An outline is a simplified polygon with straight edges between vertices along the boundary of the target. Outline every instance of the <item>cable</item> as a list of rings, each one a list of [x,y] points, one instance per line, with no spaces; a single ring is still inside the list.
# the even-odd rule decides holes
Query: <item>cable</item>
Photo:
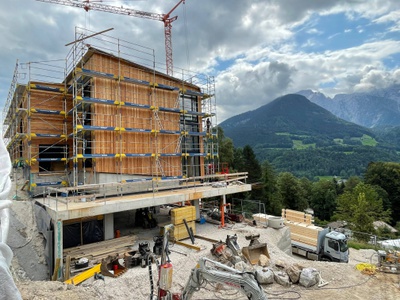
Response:
[[[375,276],[369,276],[365,281],[357,284],[345,286],[340,287],[324,288],[320,288],[316,290],[326,290],[343,289],[356,287],[362,285],[366,283],[373,277]]]
[[[152,259],[151,255],[149,253],[145,259],[148,266],[149,273],[150,285],[150,300],[153,299],[154,293],[154,286],[152,270],[152,264],[150,260]]]
[[[264,292],[269,295],[276,296],[274,297],[268,297],[268,299],[291,299],[289,300],[300,299],[301,297],[301,296],[300,292],[295,291],[291,291],[273,292],[268,292],[263,289]],[[288,293],[293,293],[298,295],[295,297],[277,297]]]

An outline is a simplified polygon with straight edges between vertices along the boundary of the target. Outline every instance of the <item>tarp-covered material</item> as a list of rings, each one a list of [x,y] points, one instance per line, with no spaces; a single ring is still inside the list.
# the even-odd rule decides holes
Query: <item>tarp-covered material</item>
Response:
[[[63,226],[63,242],[64,248],[68,248],[77,246],[83,244],[87,244],[102,241],[104,236],[103,229],[103,221],[99,220],[92,220],[90,221],[82,222],[82,231],[81,228],[81,223],[76,223]],[[82,237],[80,236],[82,232]]]

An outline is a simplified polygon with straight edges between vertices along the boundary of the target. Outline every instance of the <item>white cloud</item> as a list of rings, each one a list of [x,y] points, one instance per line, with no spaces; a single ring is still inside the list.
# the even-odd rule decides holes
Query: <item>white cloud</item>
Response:
[[[312,28],[306,31],[308,34],[316,34],[318,35],[322,33],[322,31],[316,29],[316,28]]]
[[[221,1],[207,0],[199,1],[187,0],[170,15],[179,17],[172,24],[172,41],[175,66],[208,73],[216,76],[219,121],[260,106],[284,94],[308,88],[317,90],[322,83],[337,82],[336,86],[321,91],[330,95],[364,89],[374,85],[384,85],[395,81],[400,71],[387,69],[383,63],[385,59],[399,52],[399,43],[377,35],[376,39],[353,48],[310,53],[304,51],[323,42],[317,38],[322,32],[318,25],[326,15],[344,13],[354,23],[354,27],[345,29],[345,33],[355,32],[359,19],[369,20],[373,24],[390,24],[387,30],[399,31],[400,0],[340,1],[290,0],[239,0]],[[5,100],[11,80],[16,58],[25,61],[65,58],[68,49],[65,44],[74,40],[74,30],[77,25],[98,31],[114,27],[110,35],[154,49],[157,61],[165,63],[164,31],[163,22],[94,11],[86,12],[82,9],[30,0],[0,1],[0,19],[1,41],[0,56],[3,68],[0,75],[0,106]],[[167,13],[177,1],[154,0],[104,3],[108,5],[128,6],[141,11]],[[301,45],[297,44],[296,34],[312,33],[312,38]],[[226,69],[220,71],[218,61],[230,62]],[[371,30],[361,26],[358,30]]]

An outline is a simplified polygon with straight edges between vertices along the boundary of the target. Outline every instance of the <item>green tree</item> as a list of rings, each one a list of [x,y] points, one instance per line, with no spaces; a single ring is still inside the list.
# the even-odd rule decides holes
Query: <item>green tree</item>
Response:
[[[292,174],[288,172],[283,172],[278,175],[277,182],[277,187],[281,197],[283,207],[287,209],[292,209],[302,211],[308,207],[308,203],[304,197],[304,192],[298,179]]]
[[[243,149],[241,148],[235,148],[234,150],[234,154],[232,166],[232,169],[237,172],[244,172],[245,168],[245,163],[243,155]]]
[[[281,216],[282,210],[284,208],[283,204],[283,200],[281,194],[280,195],[279,191],[275,191],[272,195],[268,204],[268,209],[271,214],[277,216]]]
[[[336,208],[336,199],[337,195],[336,190],[336,184],[334,181],[324,180],[320,180],[322,181],[315,182],[312,187],[310,204],[314,211],[314,215],[319,219],[325,221],[329,220],[333,214]]]
[[[248,145],[247,145],[243,148],[244,172],[248,172],[248,182],[250,183],[254,183],[260,181],[262,176],[261,166],[256,157],[252,148]]]
[[[234,148],[233,141],[229,138],[224,138],[219,145],[219,158],[220,162],[225,162],[229,164],[229,166],[231,166],[233,162],[234,158]]]
[[[308,204],[310,204],[311,199],[312,189],[313,184],[308,178],[304,177],[303,177],[301,178],[300,178],[299,182],[302,188],[303,192],[303,196]]]
[[[273,214],[276,215],[276,214],[280,215],[282,207],[281,199],[278,195],[276,185],[276,177],[275,172],[271,164],[268,163],[268,161],[264,161],[262,165],[262,171],[263,193],[267,210]]]
[[[387,193],[390,200],[390,207],[392,211],[392,215],[393,225],[398,221],[400,221],[400,164],[391,162],[373,162],[368,165],[367,170],[364,176],[366,183],[379,186],[384,189]]]
[[[357,176],[352,176],[350,177],[349,177],[345,184],[344,191],[352,191],[362,180]]]
[[[383,203],[373,186],[364,183],[360,183],[351,191],[347,191],[338,197],[337,204],[337,210],[335,216],[338,219],[347,221],[349,224],[351,229],[355,231],[355,236],[362,240],[367,240],[370,238],[366,235],[361,235],[357,233],[359,232],[373,234],[374,232],[373,222],[378,220],[387,222],[390,217],[390,210],[383,210]]]

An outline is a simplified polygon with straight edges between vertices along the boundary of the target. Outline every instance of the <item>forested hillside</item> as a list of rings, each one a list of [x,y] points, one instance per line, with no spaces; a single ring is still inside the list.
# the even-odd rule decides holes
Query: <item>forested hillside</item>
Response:
[[[376,161],[389,162],[387,161],[400,162],[400,157],[397,152],[396,142],[399,138],[390,130],[375,132],[367,128],[342,120],[326,110],[311,102],[302,95],[289,94],[276,99],[270,103],[259,108],[233,117],[220,124],[226,137],[232,139],[234,146],[238,148],[248,145],[252,147],[257,158],[261,162],[268,160],[278,172],[291,172],[297,176],[304,176],[312,180],[317,176],[340,176],[345,178],[353,175],[361,176],[365,171],[368,163]]]

